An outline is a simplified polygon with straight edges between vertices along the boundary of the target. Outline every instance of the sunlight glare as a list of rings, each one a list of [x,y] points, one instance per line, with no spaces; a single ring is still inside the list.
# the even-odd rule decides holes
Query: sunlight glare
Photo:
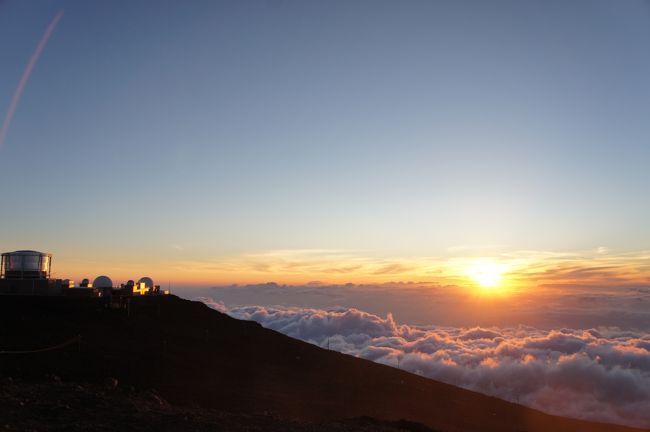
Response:
[[[505,270],[504,266],[498,263],[487,261],[479,261],[469,266],[466,270],[467,275],[482,288],[489,288],[491,289],[499,287]]]

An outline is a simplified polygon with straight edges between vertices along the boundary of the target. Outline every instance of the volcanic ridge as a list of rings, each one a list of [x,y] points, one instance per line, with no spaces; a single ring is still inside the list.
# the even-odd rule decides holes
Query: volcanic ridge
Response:
[[[134,297],[118,304],[102,298],[3,296],[0,305],[0,426],[8,430],[73,431],[89,430],[306,431],[578,431],[610,432],[640,430],[621,426],[563,418],[412,374],[404,371],[332,351],[282,335],[253,322],[237,320],[198,303],[171,296]]]

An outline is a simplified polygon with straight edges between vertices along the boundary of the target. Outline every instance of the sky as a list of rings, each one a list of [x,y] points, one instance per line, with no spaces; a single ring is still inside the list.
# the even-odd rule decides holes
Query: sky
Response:
[[[287,284],[421,282],[444,285],[481,284],[472,272],[505,273],[511,286],[557,284],[646,286],[650,280],[650,205],[648,198],[650,147],[650,4],[645,1],[280,1],[146,1],[0,0],[0,117],[8,124],[0,148],[0,198],[3,214],[0,235],[1,250],[34,249],[53,253],[54,276],[78,279],[107,274],[117,282],[146,275],[178,287],[278,282]],[[46,35],[45,41],[25,82],[25,72]]]
[[[0,0],[0,250],[36,249],[53,253],[53,277],[80,279],[107,274],[117,283],[147,275],[182,297],[200,299],[213,308],[315,344],[560,415],[650,428],[650,377],[650,121],[650,2],[641,0],[451,1],[330,1]]]

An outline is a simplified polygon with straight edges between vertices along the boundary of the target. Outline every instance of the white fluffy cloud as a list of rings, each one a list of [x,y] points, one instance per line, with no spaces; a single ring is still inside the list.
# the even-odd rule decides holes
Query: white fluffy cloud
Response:
[[[229,305],[255,305],[315,308],[327,310],[339,306],[364,310],[383,317],[391,311],[398,321],[421,325],[432,324],[460,327],[508,327],[522,324],[549,330],[555,328],[590,328],[600,326],[650,330],[650,292],[649,288],[629,287],[610,287],[576,286],[540,287],[513,292],[506,295],[481,296],[473,289],[454,286],[441,286],[422,283],[351,284],[335,285],[315,283],[300,285],[285,285],[274,283],[265,284],[221,286],[185,294],[190,297],[204,296],[219,299]]]
[[[516,402],[558,415],[644,427],[650,427],[650,333],[604,329],[575,330],[571,329],[541,330],[526,326],[495,328],[471,328],[398,325],[389,313],[385,318],[353,308],[316,309],[295,307],[244,306],[231,308],[207,298],[199,298],[208,305],[237,318],[256,321],[266,327],[296,338],[324,347],[400,368],[431,378]]]

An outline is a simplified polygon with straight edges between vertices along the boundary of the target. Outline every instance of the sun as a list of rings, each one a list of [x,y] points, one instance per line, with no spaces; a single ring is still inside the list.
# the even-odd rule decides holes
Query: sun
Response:
[[[505,266],[499,263],[487,261],[477,261],[466,268],[465,274],[481,287],[487,289],[494,289],[500,287],[503,278],[503,274],[505,271]]]

